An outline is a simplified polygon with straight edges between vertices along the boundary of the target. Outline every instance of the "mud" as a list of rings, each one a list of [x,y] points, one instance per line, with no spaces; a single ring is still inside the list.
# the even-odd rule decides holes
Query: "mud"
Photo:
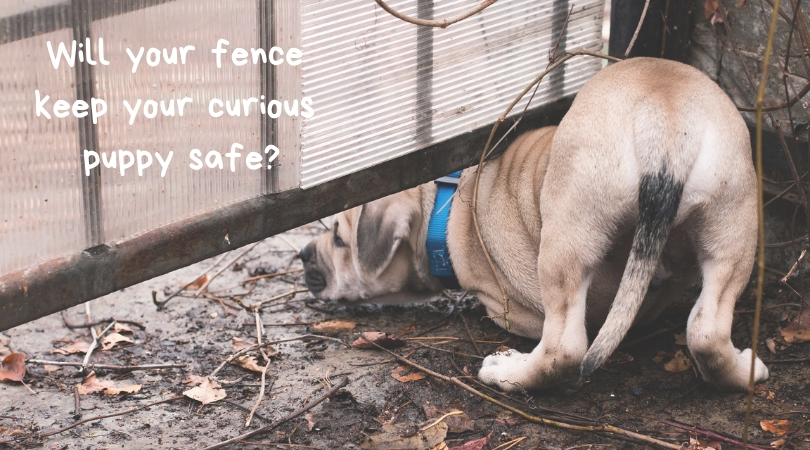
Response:
[[[69,366],[49,373],[43,365],[28,363],[26,381],[35,394],[16,382],[0,382],[0,442],[0,447],[64,449],[203,448],[279,420],[319,397],[342,378],[349,377],[346,387],[302,416],[230,448],[360,448],[369,435],[378,435],[399,426],[393,436],[405,439],[453,408],[464,412],[461,422],[453,422],[443,442],[450,448],[486,438],[485,449],[508,448],[502,444],[524,437],[513,449],[646,448],[645,444],[589,431],[572,431],[531,423],[449,383],[428,377],[402,383],[391,375],[398,364],[382,351],[350,349],[336,341],[317,338],[278,343],[267,373],[268,390],[249,429],[245,420],[260,392],[260,375],[229,363],[217,375],[227,393],[226,399],[205,405],[184,398],[120,416],[88,422],[44,439],[36,436],[74,423],[74,387],[84,376]],[[554,389],[502,397],[478,387],[469,377],[480,367],[481,357],[504,345],[528,352],[535,343],[509,335],[490,321],[475,300],[456,292],[418,304],[351,307],[317,301],[306,292],[267,303],[260,311],[267,341],[319,333],[306,324],[341,318],[358,324],[355,329],[327,335],[350,344],[361,331],[400,333],[407,338],[449,337],[457,340],[411,340],[396,352],[443,375],[454,376],[534,416],[554,417],[572,423],[610,424],[678,445],[696,438],[709,442],[708,431],[735,441],[742,439],[746,394],[720,390],[701,382],[692,368],[675,374],[664,367],[683,346],[675,343],[698,291],[694,290],[679,304],[669,309],[653,326],[632,332],[625,343],[641,338],[641,342],[621,349],[619,355],[581,386],[572,380]],[[227,269],[208,288],[225,303],[229,314],[217,299],[176,297],[160,312],[152,302],[152,290],[161,298],[192,280],[217,259],[208,260],[90,302],[93,320],[110,317],[140,322],[146,329],[133,328],[132,343],[106,351],[94,351],[91,363],[112,365],[185,364],[183,369],[118,371],[96,370],[97,379],[114,380],[118,386],[142,384],[137,394],[106,395],[97,393],[79,396],[82,419],[109,414],[179,395],[190,388],[181,383],[190,375],[207,376],[234,351],[234,338],[256,342],[255,315],[233,303],[231,294],[247,305],[300,288],[299,272],[258,281],[253,291],[239,284],[252,275],[301,268],[292,246],[301,247],[324,228],[317,222],[264,241],[245,256],[235,270]],[[771,379],[757,387],[752,410],[751,443],[765,447],[784,439],[782,448],[810,448],[809,364],[810,344],[797,344],[772,355],[764,342],[797,311],[796,298],[772,273],[766,288],[760,345],[765,360],[792,360],[784,363],[769,363]],[[83,355],[53,355],[53,349],[90,337],[87,329],[70,330],[59,313],[1,333],[0,343],[33,359],[81,362]],[[753,282],[738,304],[733,339],[737,347],[750,347],[753,300]],[[769,420],[788,420],[792,430],[785,437],[761,430],[760,422]],[[84,305],[66,311],[67,321],[80,323],[86,319]],[[685,431],[664,421],[701,429],[703,434]],[[736,448],[724,441],[721,448]]]

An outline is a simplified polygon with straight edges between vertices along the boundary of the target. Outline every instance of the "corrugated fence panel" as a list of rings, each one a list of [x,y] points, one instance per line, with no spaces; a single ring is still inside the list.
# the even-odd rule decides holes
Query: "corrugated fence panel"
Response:
[[[83,212],[81,189],[78,125],[76,120],[53,118],[49,120],[35,115],[35,91],[39,90],[42,97],[50,96],[49,105],[60,99],[72,104],[76,98],[73,69],[64,64],[56,71],[46,53],[46,41],[60,42],[72,39],[71,29],[65,29],[0,45],[0,274],[28,267],[35,263],[81,251],[85,247]]]
[[[546,67],[549,49],[554,48],[568,12],[568,2],[502,0],[475,16],[445,29],[417,27],[390,16],[374,3],[364,0],[303,0],[301,41],[305,56],[303,67],[303,95],[311,97],[317,108],[314,118],[304,120],[302,138],[301,186],[305,188],[348,174],[440,141],[494,121],[527,83]],[[603,0],[589,0],[575,5],[558,51],[601,48],[601,24]],[[601,68],[601,61],[591,58],[582,58],[566,64],[565,71],[556,72],[544,80],[533,102],[538,105],[575,93],[588,78]],[[451,17],[477,4],[477,0],[452,0],[418,3],[413,0],[390,2],[393,8],[412,17],[437,18]],[[518,114],[528,100],[528,95],[511,113]]]
[[[153,164],[139,177],[134,166],[123,176],[116,170],[102,168],[102,196],[104,237],[109,241],[132,236],[184,218],[261,194],[261,170],[249,170],[244,161],[249,151],[260,152],[260,114],[254,102],[248,115],[230,116],[227,112],[216,118],[209,114],[209,101],[214,98],[229,102],[232,108],[243,99],[259,96],[259,65],[249,63],[238,67],[231,63],[231,53],[235,47],[258,48],[258,0],[178,0],[97,21],[92,24],[92,35],[104,38],[109,66],[96,66],[96,95],[107,100],[110,110],[99,122],[99,150],[108,154],[121,149],[135,153],[138,149],[152,153]],[[190,151],[199,148],[203,161],[209,151],[215,150],[224,155],[234,142],[245,146],[231,173],[228,158],[223,158],[224,169],[191,169]],[[193,103],[186,105],[182,118],[175,103],[175,117],[165,117],[159,108],[157,118],[149,119],[143,115],[146,100],[162,101],[167,109],[171,99],[193,98]],[[188,52],[187,64],[165,64],[162,49],[178,48],[186,46],[193,45],[195,50]],[[221,68],[217,68],[212,50],[220,37],[228,41]],[[126,48],[137,54],[140,46],[144,47],[144,55],[135,75]],[[173,158],[165,177],[161,177],[160,168],[155,151],[165,158],[173,151]],[[151,46],[161,51],[161,63],[153,67],[146,63],[147,52]],[[130,124],[130,114],[122,103],[125,99],[133,108],[139,98],[143,101],[134,123]]]

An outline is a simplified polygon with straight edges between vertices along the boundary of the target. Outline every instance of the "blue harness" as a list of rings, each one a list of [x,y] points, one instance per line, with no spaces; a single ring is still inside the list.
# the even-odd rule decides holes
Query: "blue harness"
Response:
[[[450,260],[447,244],[447,224],[453,196],[457,189],[461,170],[436,180],[437,190],[434,207],[429,220],[426,245],[430,265],[431,275],[437,278],[446,289],[461,289]]]

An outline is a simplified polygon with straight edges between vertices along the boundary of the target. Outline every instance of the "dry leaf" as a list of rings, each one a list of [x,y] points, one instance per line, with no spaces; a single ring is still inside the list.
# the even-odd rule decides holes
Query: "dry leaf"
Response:
[[[200,384],[206,380],[206,377],[204,377],[193,375],[189,375],[189,376],[182,380],[181,383],[185,385],[192,386],[196,386]]]
[[[810,309],[805,309],[786,326],[778,331],[778,336],[779,340],[788,345],[799,342],[803,342],[810,341]]]
[[[131,385],[118,388],[113,387],[108,389],[104,390],[104,395],[117,395],[123,393],[129,393],[134,394],[139,392],[142,386],[142,385],[139,384],[135,385]]]
[[[419,372],[414,372],[407,374],[402,374],[410,369],[408,367],[400,365],[393,369],[391,372],[392,377],[403,383],[424,379],[426,374]]]
[[[123,343],[132,343],[132,340],[118,333],[112,333],[103,338],[101,342],[102,350],[106,351],[111,349],[118,344]]]
[[[13,353],[3,358],[2,365],[0,368],[0,381],[22,381],[26,373],[25,360],[25,355],[20,353]]]
[[[652,361],[657,364],[663,362],[666,358],[670,358],[671,354],[667,352],[659,350],[656,355],[656,356],[652,358]]]
[[[89,342],[82,341],[78,341],[66,347],[62,348],[55,349],[51,352],[55,354],[69,355],[74,354],[85,353],[89,350],[90,346]]]
[[[674,334],[675,343],[676,345],[685,346],[687,345],[686,335],[686,331],[680,333]]]
[[[434,405],[426,404],[422,407],[429,422],[443,417],[446,413],[459,412],[462,414],[455,414],[444,418],[444,422],[448,425],[448,432],[453,433],[458,433],[474,430],[474,422],[463,412],[454,408],[439,411]]]
[[[316,423],[316,421],[311,413],[307,413],[304,417],[307,423],[307,429],[308,431],[312,431]]]
[[[91,373],[78,387],[78,391],[80,395],[84,395],[97,392],[103,391],[111,388],[115,388],[115,383],[110,380],[97,380],[95,372],[91,372]]]
[[[361,448],[365,450],[393,450],[397,449],[422,450],[432,450],[443,442],[448,432],[448,426],[443,422],[419,431],[416,434],[408,435],[407,431],[413,431],[406,429],[413,426],[407,424],[385,425],[382,428],[381,433],[371,436],[367,436]]]
[[[416,325],[412,324],[398,330],[396,333],[397,336],[403,336],[408,334],[411,333],[417,329]]]
[[[183,395],[192,399],[200,402],[204,405],[218,401],[225,398],[227,394],[226,393],[217,382],[207,379],[198,386],[184,392]]]
[[[690,444],[688,448],[690,450],[722,450],[722,444],[717,441],[707,441],[698,439],[690,435]]]
[[[451,447],[449,450],[482,450],[488,443],[488,438],[484,437],[476,440],[469,441],[460,446]]]
[[[763,430],[779,436],[782,436],[793,430],[789,420],[764,420],[760,422],[760,425]]]
[[[692,366],[691,360],[684,354],[682,350],[677,350],[672,360],[671,360],[664,365],[665,370],[676,373],[685,371],[691,368]]]
[[[243,349],[252,345],[253,345],[253,343],[249,341],[245,340],[235,337],[232,338],[233,349],[237,352]]]
[[[113,328],[114,331],[120,333],[134,333],[134,330],[127,326],[116,322]]]
[[[43,365],[43,369],[44,369],[49,372],[53,372],[61,369],[63,367],[54,365],[49,365],[45,364],[47,365]]]
[[[323,333],[330,334],[338,333],[339,332],[352,330],[358,325],[354,322],[339,319],[334,320],[326,321],[317,323],[312,325],[313,330]]]
[[[260,373],[264,373],[264,367],[259,365],[256,357],[244,355],[236,358],[230,363],[236,365],[237,365],[245,369],[256,372]]]
[[[208,280],[208,275],[206,274],[201,276],[189,285],[188,285],[186,289],[189,290],[197,290],[201,288]]]
[[[629,363],[634,361],[634,357],[632,355],[618,351],[616,351],[605,361],[605,365],[615,365]]]
[[[715,14],[719,6],[718,0],[706,0],[704,6],[704,18],[708,19],[710,17]]]
[[[783,447],[786,443],[786,439],[780,439],[770,443],[770,447],[778,449]]]
[[[352,347],[358,349],[375,349],[376,347],[368,341],[370,341],[384,348],[395,348],[405,346],[406,342],[397,336],[388,333],[376,332],[363,332],[359,338],[352,343]]]

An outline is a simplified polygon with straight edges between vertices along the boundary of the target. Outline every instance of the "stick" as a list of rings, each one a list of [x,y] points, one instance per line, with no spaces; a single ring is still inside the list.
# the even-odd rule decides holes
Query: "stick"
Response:
[[[228,404],[241,410],[249,414],[251,410],[245,407],[234,402],[230,401],[226,399],[222,399],[221,402]],[[271,421],[255,412],[254,417],[259,419],[267,423],[271,422]],[[243,386],[245,385],[240,385]]]
[[[758,222],[758,252],[756,302],[752,335],[750,368],[743,435],[743,448],[747,446],[754,390],[756,358],[764,284],[765,250],[764,233],[765,235],[763,197],[763,176],[762,145],[763,107],[765,90],[770,57],[781,0],[775,0],[763,60],[762,72],[756,102],[756,151]],[[797,186],[806,209],[807,207],[807,200],[800,185],[802,178],[797,178]]]
[[[255,276],[248,278],[241,282],[241,285],[244,285],[250,282],[266,278],[271,278],[299,272],[304,271],[300,267],[299,269],[295,269],[279,272]]]
[[[90,358],[93,352],[98,344],[98,339],[106,333],[115,323],[115,321],[113,321],[98,335],[92,327],[90,329],[93,336],[93,340],[88,350],[85,355],[83,362],[81,366],[80,372],[87,373],[86,369]]]
[[[404,358],[397,354],[365,338],[361,333],[360,337],[379,349],[388,353],[401,362],[436,378],[452,383],[465,390],[495,405],[512,412],[532,422],[564,429],[579,431],[590,431],[610,434],[621,439],[632,439],[665,448],[676,450],[681,450],[681,446],[658,440],[654,438],[610,425],[590,426],[573,425],[562,421],[548,419],[531,415],[517,408],[511,406],[482,393],[461,381],[456,377],[450,377],[440,374]]]
[[[689,431],[693,433],[709,437],[709,438],[724,442],[738,446],[743,446],[743,443],[733,439],[731,439],[713,432],[692,427],[687,426],[667,420],[659,420],[659,422],[676,428]],[[747,447],[752,450],[766,450],[760,447],[748,444]]]
[[[290,296],[294,296],[300,293],[308,292],[308,289],[299,289],[295,288],[286,293],[275,296],[269,299],[263,300],[246,306],[247,309],[257,309],[263,305],[267,303],[281,299]]]
[[[142,330],[145,330],[146,326],[138,322],[130,320],[124,320],[113,318],[107,318],[86,323],[79,324],[70,322],[67,316],[67,312],[65,309],[62,313],[62,318],[64,323],[67,328],[71,329],[90,328],[95,326],[108,323],[112,321],[124,324],[132,325],[137,327]]]
[[[641,16],[636,29],[632,38],[625,52],[624,57],[627,58],[632,49],[637,38],[643,23],[649,6],[650,0],[646,0]]]
[[[264,368],[261,378],[261,387],[259,395],[252,409],[251,409],[245,424],[245,428],[249,427],[253,417],[259,405],[263,399],[265,391],[265,382],[267,370],[268,370],[272,360],[267,359],[267,363]]]
[[[165,305],[172,299],[181,293],[185,291],[188,287],[194,283],[200,278],[205,275],[211,270],[222,262],[222,260],[230,253],[228,252],[221,255],[219,259],[212,265],[205,270],[198,276],[162,301],[157,301],[157,291],[152,291],[152,296],[153,302],[157,307],[159,311],[165,309]]]
[[[185,368],[186,364],[153,364],[129,366],[108,365],[100,364],[87,364],[71,362],[67,362],[43,360],[34,359],[32,360],[26,360],[26,363],[46,365],[77,367],[85,367],[89,371],[99,369],[117,371],[148,370],[175,368]]]
[[[214,279],[235,263],[245,255],[256,247],[261,241],[255,243],[240,253],[232,260],[207,279],[205,283],[194,293],[193,298],[196,298],[203,293]]]
[[[476,341],[473,336],[466,320],[463,315],[462,313],[461,316],[464,325],[469,337],[473,344],[475,348],[478,355],[479,356],[483,356],[483,354],[478,346]]]
[[[75,421],[81,418],[80,398],[79,391],[79,385],[75,385],[74,388],[74,413],[73,417]]]
[[[204,450],[212,450],[219,449],[248,438],[265,433],[305,413],[336,393],[340,389],[348,383],[348,378],[343,378],[339,383],[320,397],[293,413],[277,421],[258,429],[241,435],[236,437],[205,448]]]
[[[88,418],[76,422],[70,425],[60,429],[39,435],[38,437],[41,438],[47,437],[61,433],[84,423],[91,421],[114,417],[138,411],[152,406],[177,400],[183,398],[183,396],[176,396],[170,398],[154,402],[134,408],[116,413]]]
[[[399,19],[412,24],[423,26],[445,28],[453,24],[461,21],[481,11],[495,3],[498,0],[485,0],[477,6],[466,11],[456,16],[449,18],[437,20],[427,20],[410,17],[398,12],[385,3],[383,0],[375,0],[380,7],[393,16]]]

